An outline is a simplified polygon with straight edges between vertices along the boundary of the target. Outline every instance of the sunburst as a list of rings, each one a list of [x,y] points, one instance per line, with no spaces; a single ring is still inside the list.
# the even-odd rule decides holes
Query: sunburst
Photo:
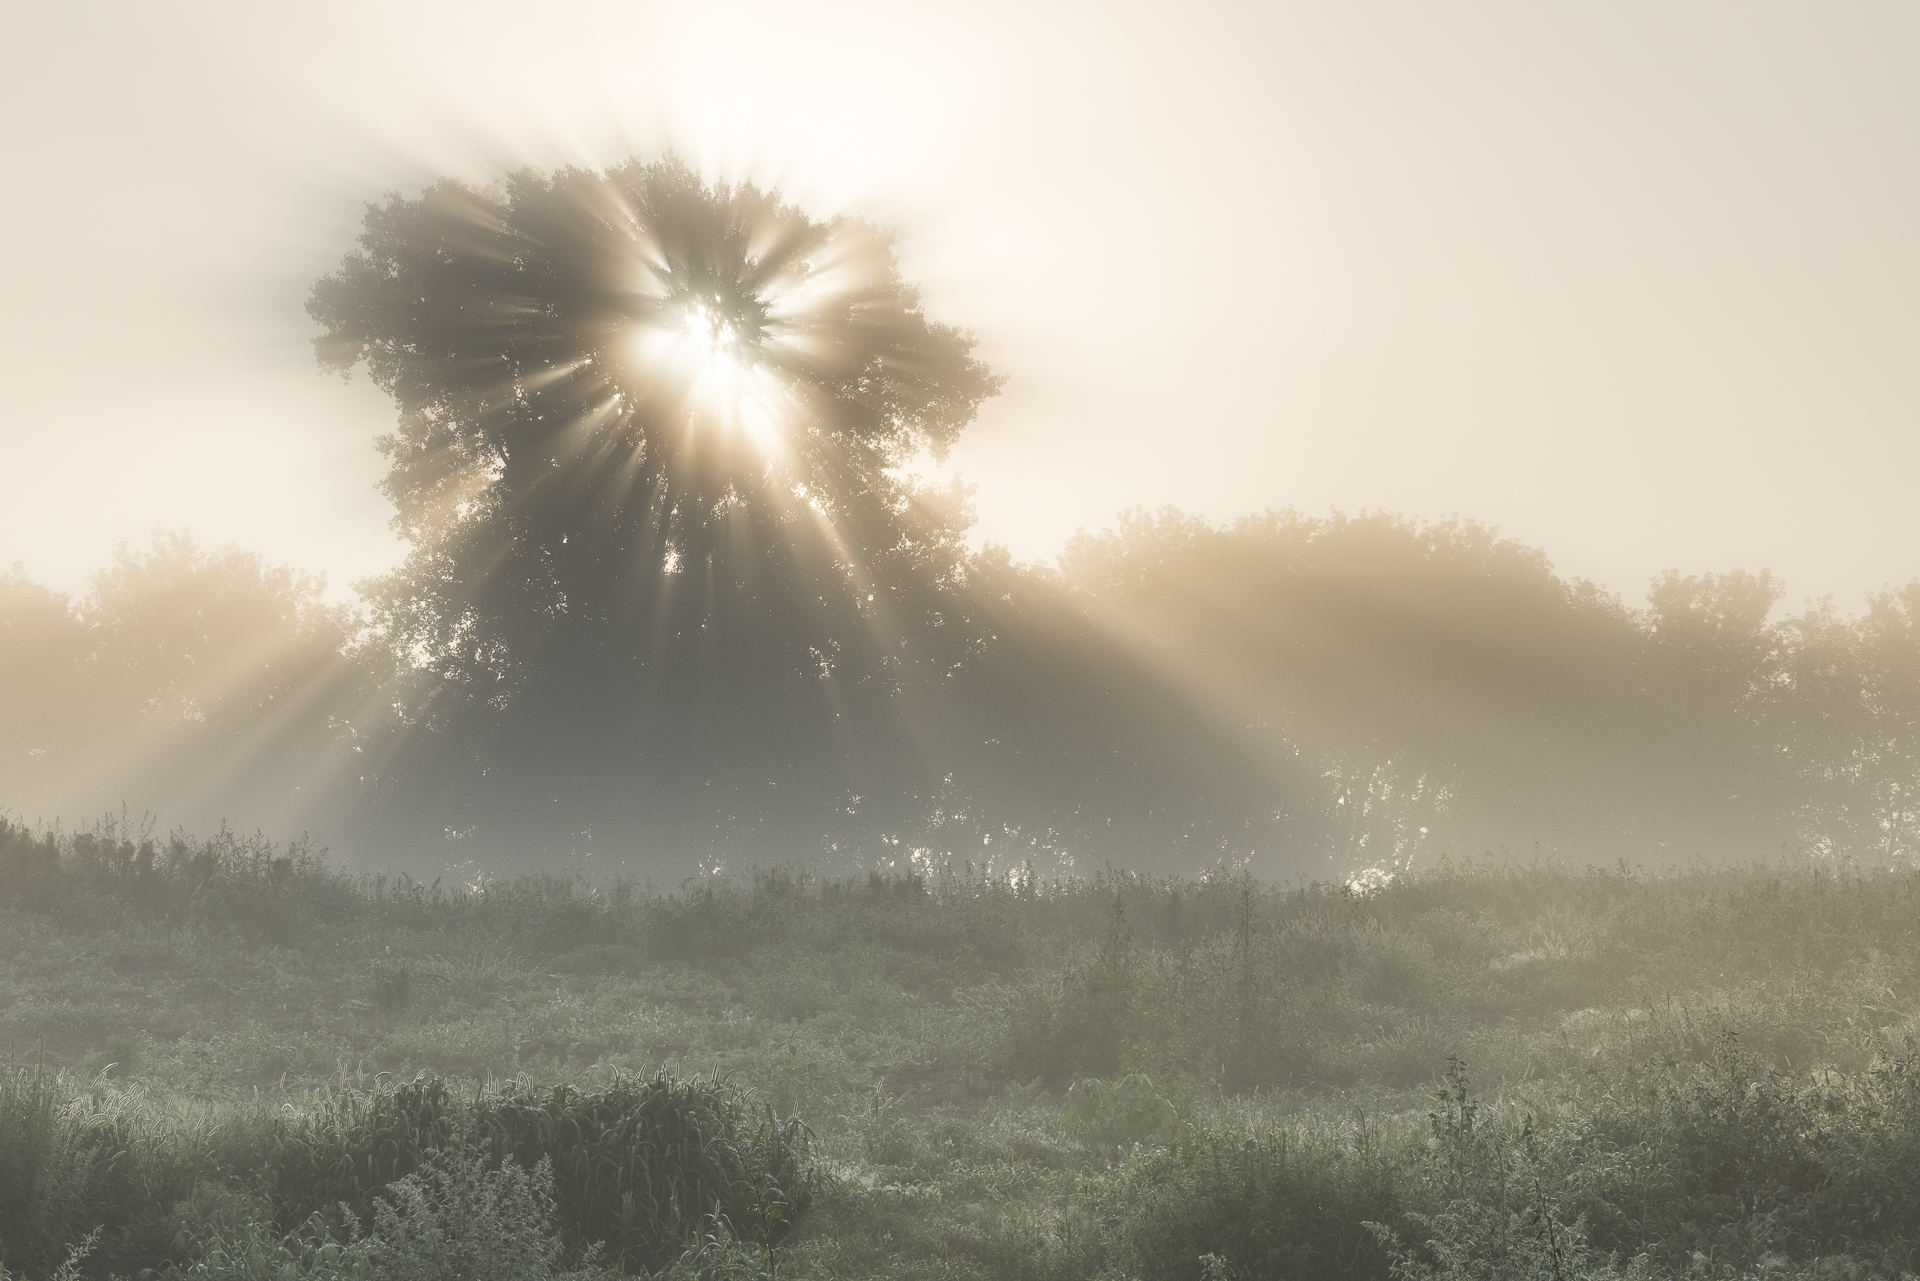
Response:
[[[899,272],[888,235],[857,219],[816,220],[767,191],[710,184],[672,160],[514,178],[503,194],[443,184],[370,213],[366,250],[316,287],[312,313],[328,327],[322,360],[343,369],[363,357],[404,413],[391,441],[389,490],[409,534],[445,549],[453,575],[420,586],[440,594],[457,580],[463,610],[499,616],[503,635],[532,590],[555,601],[539,617],[646,588],[664,568],[731,556],[740,575],[757,574],[739,555],[748,542],[785,564],[830,564],[864,596],[872,555],[893,555],[923,539],[909,489],[892,471],[922,452],[941,456],[999,381],[970,356],[971,336],[927,321]],[[817,603],[827,588],[793,586]]]

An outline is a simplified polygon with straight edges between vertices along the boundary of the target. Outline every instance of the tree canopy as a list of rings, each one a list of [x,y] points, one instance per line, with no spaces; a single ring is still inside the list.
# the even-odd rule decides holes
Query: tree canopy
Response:
[[[963,488],[916,483],[899,469],[922,452],[941,458],[1000,381],[972,356],[971,335],[926,318],[882,231],[854,219],[817,220],[753,186],[710,185],[672,158],[593,171],[518,172],[498,191],[447,182],[369,207],[360,246],[311,293],[322,367],[345,373],[361,364],[400,409],[397,429],[381,440],[395,527],[412,546],[404,566],[366,589],[388,643],[425,674],[412,700],[419,725],[442,732],[446,768],[499,775],[561,782],[505,808],[560,804],[590,827],[588,796],[625,788],[628,809],[683,843],[705,828],[771,823],[767,804],[805,793],[815,809],[844,809],[874,771],[898,775],[898,695],[917,665],[937,664],[970,519]]]
[[[1555,573],[1543,554],[1473,522],[1268,512],[1218,526],[1168,510],[1126,513],[1115,529],[1073,539],[1055,572],[976,565],[977,600],[992,643],[958,673],[952,785],[928,844],[1013,836],[1125,863],[1191,866],[1224,857],[1292,871],[1536,846],[1599,861],[1763,856],[1790,846],[1902,859],[1920,850],[1920,583],[1870,597],[1864,616],[1842,617],[1828,603],[1773,622],[1781,584],[1767,573],[1664,574],[1652,582],[1645,610]]]
[[[92,576],[89,594],[79,603],[34,584],[16,569],[0,576],[0,706],[0,791],[14,804],[75,816],[126,800],[167,805],[172,818],[213,825],[223,820],[237,801],[254,820],[294,826],[335,815],[342,792],[365,768],[352,737],[378,716],[381,695],[373,675],[350,651],[356,624],[349,608],[325,601],[323,583],[236,548],[200,549],[183,533],[161,533],[146,548],[121,547],[112,566]]]

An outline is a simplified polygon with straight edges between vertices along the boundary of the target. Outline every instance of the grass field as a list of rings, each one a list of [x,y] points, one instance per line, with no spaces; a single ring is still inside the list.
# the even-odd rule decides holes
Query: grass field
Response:
[[[59,841],[10,823],[0,833],[0,1167],[0,1260],[12,1276],[521,1277],[605,1274],[793,1278],[1892,1277],[1920,1271],[1920,874],[1804,861],[1659,874],[1499,859],[1444,864],[1375,889],[1272,886],[1231,871],[1179,880],[1114,873],[1061,882],[965,870],[832,880],[781,867],[671,891],[534,876],[467,891],[336,874],[305,850],[234,838],[144,843],[111,827]]]

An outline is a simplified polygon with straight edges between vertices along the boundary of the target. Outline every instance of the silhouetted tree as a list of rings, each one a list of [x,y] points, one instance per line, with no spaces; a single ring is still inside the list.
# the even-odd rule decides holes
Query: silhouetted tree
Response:
[[[183,534],[160,534],[147,549],[121,548],[113,565],[92,577],[90,594],[78,605],[13,573],[0,578],[0,699],[7,707],[0,789],[20,812],[75,817],[122,803],[165,812],[172,820],[211,826],[226,818],[291,828],[337,812],[341,789],[358,780],[355,734],[366,736],[380,708],[379,688],[350,651],[357,622],[346,607],[325,602],[323,583],[233,547],[206,553]]]
[[[1858,752],[1860,778],[1876,817],[1871,824],[1876,848],[1884,856],[1913,860],[1920,857],[1920,578],[1897,590],[1870,595],[1868,611],[1858,625],[1862,666],[1866,670],[1865,693],[1872,721]]]
[[[1057,573],[978,569],[991,646],[958,674],[979,743],[956,772],[956,808],[1011,821],[1020,834],[1098,857],[1160,862],[1255,856],[1271,870],[1325,867],[1325,857],[1389,859],[1423,845],[1458,798],[1463,748],[1481,723],[1510,734],[1569,659],[1565,642],[1581,636],[1579,594],[1553,578],[1539,555],[1465,523],[1425,526],[1385,517],[1310,519],[1293,512],[1269,513],[1222,528],[1169,511],[1127,514],[1118,530],[1072,541]]]
[[[974,572],[988,647],[955,674],[969,734],[956,736],[952,787],[929,843],[946,836],[953,847],[1012,839],[1133,863],[1253,857],[1268,871],[1300,871],[1436,853],[1545,847],[1598,860],[1764,855],[1823,826],[1808,808],[1812,776],[1837,770],[1826,808],[1877,832],[1890,823],[1887,799],[1913,779],[1912,732],[1890,708],[1914,705],[1909,604],[1878,597],[1866,620],[1830,620],[1825,687],[1812,678],[1816,647],[1768,621],[1780,587],[1768,574],[1664,575],[1651,586],[1648,609],[1636,611],[1589,584],[1560,579],[1542,554],[1470,522],[1266,513],[1221,527],[1166,511],[1127,514],[1115,531],[1074,539],[1055,573],[980,561]],[[1872,762],[1888,762],[1877,793],[1863,783]]]
[[[0,692],[7,710],[0,718],[0,753],[7,795],[17,804],[27,796],[42,794],[68,755],[71,744],[85,737],[90,727],[86,715],[74,704],[89,646],[86,627],[65,594],[54,592],[28,579],[18,564],[0,576]]]
[[[922,451],[941,458],[999,381],[971,355],[971,336],[926,319],[882,232],[852,219],[815,220],[755,187],[710,186],[674,159],[597,171],[519,172],[498,192],[449,182],[369,208],[359,249],[312,291],[322,366],[345,373],[361,362],[400,408],[399,427],[381,441],[397,529],[413,547],[399,571],[365,586],[384,636],[418,676],[408,703],[418,732],[389,769],[428,828],[481,819],[494,839],[545,845],[614,832],[673,850],[700,844],[786,853],[881,794],[903,794],[914,753],[901,708],[911,685],[965,649],[945,642],[969,516],[964,489],[919,485],[896,470]],[[423,788],[447,799],[421,807]]]
[[[1641,666],[1646,692],[1643,759],[1658,768],[1645,782],[1644,809],[1665,811],[1662,838],[1676,849],[1704,853],[1723,848],[1770,854],[1792,839],[1793,775],[1769,735],[1782,675],[1782,632],[1771,625],[1770,616],[1785,590],[1768,572],[1735,571],[1687,576],[1669,570],[1650,584],[1645,624],[1649,644]]]
[[[1864,616],[1844,617],[1826,600],[1777,627],[1778,675],[1767,700],[1763,741],[1792,772],[1797,840],[1819,852],[1892,860],[1920,858],[1920,579],[1899,590],[1871,594]]]

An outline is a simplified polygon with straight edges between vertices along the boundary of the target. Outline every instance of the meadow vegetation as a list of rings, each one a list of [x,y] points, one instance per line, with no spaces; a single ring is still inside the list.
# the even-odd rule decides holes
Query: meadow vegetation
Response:
[[[777,867],[672,889],[539,875],[467,888],[337,873],[309,848],[234,836],[159,839],[111,822],[71,837],[0,822],[0,1243],[7,1277],[510,1277],[1167,1278],[1893,1277],[1920,1273],[1920,873],[1806,860],[1658,873],[1511,857],[1445,862],[1379,884],[1274,886],[1229,868],[1186,879],[1109,872],[1074,880],[956,866],[837,879]]]

